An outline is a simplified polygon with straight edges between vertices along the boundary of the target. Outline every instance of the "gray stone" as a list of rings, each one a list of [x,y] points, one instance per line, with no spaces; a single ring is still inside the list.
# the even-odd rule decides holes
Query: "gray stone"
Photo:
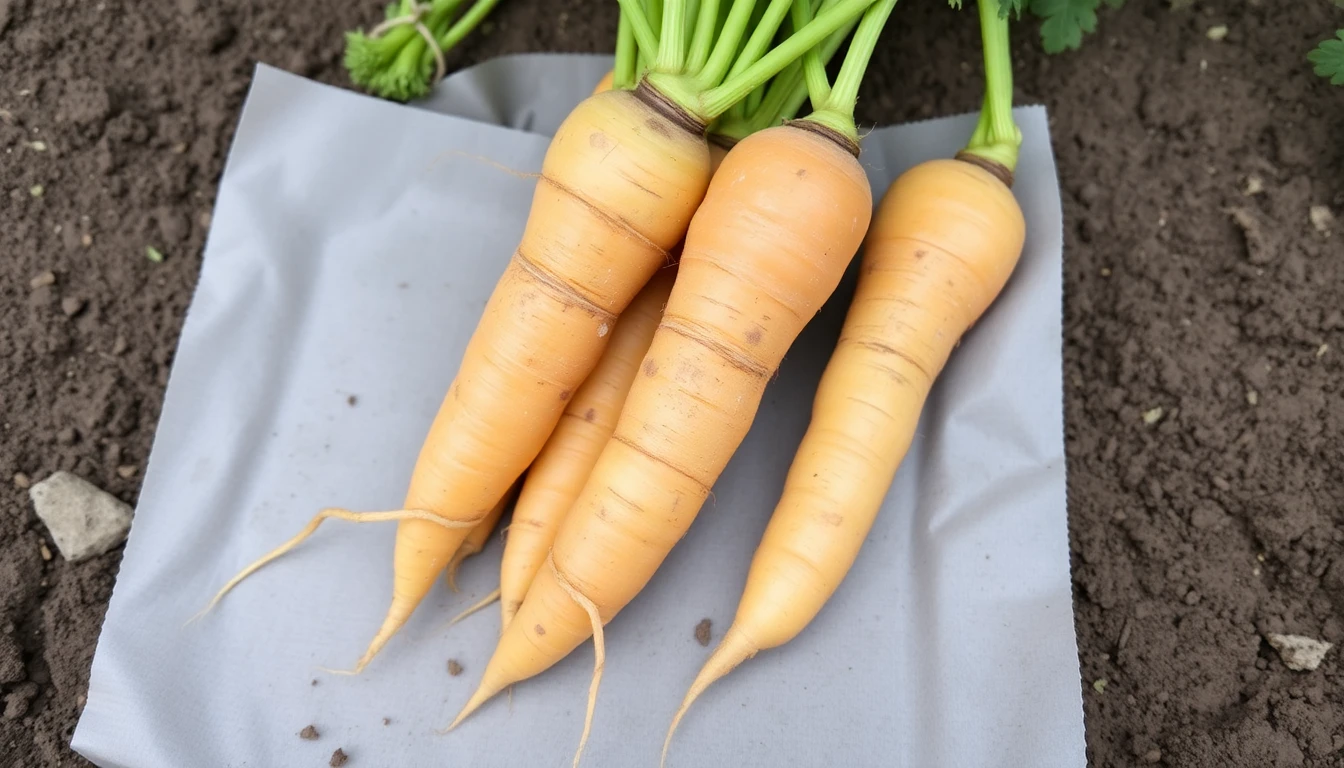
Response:
[[[61,471],[32,486],[29,491],[36,513],[49,530],[61,554],[67,561],[75,562],[105,553],[124,542],[132,520],[132,510],[130,506],[75,475]]]
[[[1298,671],[1312,671],[1318,667],[1326,653],[1333,647],[1331,643],[1299,635],[1271,634],[1266,635],[1267,642],[1278,652],[1287,669]]]

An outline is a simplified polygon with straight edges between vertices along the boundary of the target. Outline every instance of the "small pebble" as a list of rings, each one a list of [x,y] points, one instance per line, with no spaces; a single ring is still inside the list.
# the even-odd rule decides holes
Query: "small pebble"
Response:
[[[27,146],[34,151],[39,152],[45,152],[48,146],[42,141],[27,142]]]
[[[84,308],[86,304],[86,300],[82,298],[70,296],[62,299],[61,304],[62,312],[68,317],[73,317],[79,314]]]
[[[1170,697],[1169,692],[1163,691],[1158,693],[1156,700],[1160,703],[1165,703],[1169,701]]]
[[[1314,356],[1318,359],[1322,358],[1329,350],[1329,345],[1323,342],[1318,348]]]
[[[115,356],[123,354],[128,349],[128,343],[124,337],[119,334],[115,339],[112,348],[111,353]]]
[[[1227,25],[1216,25],[1207,30],[1206,35],[1209,39],[1216,42],[1225,39],[1229,31]]]
[[[122,465],[117,467],[116,471],[119,476],[124,479],[128,479],[132,477],[137,473],[138,469],[137,465]]]
[[[57,439],[60,444],[68,446],[74,444],[78,438],[78,432],[72,427],[68,426],[59,430],[57,434]]]
[[[1243,192],[1246,196],[1253,196],[1262,193],[1264,190],[1263,180],[1257,175],[1251,174],[1246,180]]]
[[[50,271],[45,271],[30,280],[30,286],[35,289],[52,285],[56,283],[56,277],[54,273]]]
[[[1322,205],[1312,205],[1309,210],[1309,218],[1314,228],[1319,232],[1324,234],[1330,232],[1333,227],[1334,221],[1334,216],[1329,207]]]
[[[185,153],[187,149],[187,144],[180,142],[173,145],[171,149],[171,153],[179,155]]]
[[[450,675],[455,677],[459,675],[463,672],[463,668],[457,660],[453,659],[449,659],[447,663],[447,670]]]
[[[80,242],[82,246],[87,248],[92,246],[93,242],[93,238],[91,234],[86,233],[81,236]]]
[[[309,741],[318,739],[319,733],[313,725],[308,725],[299,732],[299,737],[304,740],[309,740]]]
[[[1145,753],[1142,757],[1143,761],[1150,764],[1158,763],[1163,758],[1160,749],[1154,748]]]
[[[1267,642],[1276,650],[1288,669],[1296,671],[1311,671],[1317,668],[1328,651],[1334,646],[1330,643],[1299,635],[1289,635],[1270,633],[1266,637]]]
[[[53,556],[50,550],[44,542],[40,546],[40,555],[43,561],[51,561]]]
[[[45,191],[43,185],[37,184],[39,185],[33,185],[29,190],[30,195],[34,198],[41,198]]]
[[[1254,390],[1248,390],[1246,394],[1246,400],[1249,405],[1254,406],[1258,404],[1258,392]]]
[[[1159,406],[1143,412],[1142,417],[1145,424],[1150,425],[1154,424],[1162,418],[1164,412],[1163,408]]]
[[[26,489],[30,487],[31,483],[31,479],[24,473],[18,472],[13,475],[13,484],[20,489]]]
[[[330,759],[329,764],[330,768],[338,768],[345,765],[348,760],[348,755],[341,749],[339,748],[335,750]]]
[[[1185,596],[1184,601],[1187,605],[1193,606],[1199,603],[1201,599],[1201,594],[1194,590],[1190,590]]]
[[[199,213],[198,220],[201,226],[208,229],[212,220],[212,215],[209,211]]]
[[[1108,684],[1108,680],[1104,678],[1103,678],[1094,681],[1092,688],[1098,693],[1103,695]]]

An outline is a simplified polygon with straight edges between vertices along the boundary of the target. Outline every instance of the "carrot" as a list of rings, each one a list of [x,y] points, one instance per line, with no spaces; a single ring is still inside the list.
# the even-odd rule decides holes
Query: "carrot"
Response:
[[[737,0],[718,38],[699,34],[714,25],[698,24],[689,48],[713,49],[701,67],[689,68],[686,2],[671,3],[663,17],[664,40],[657,39],[637,0],[621,0],[633,37],[656,63],[633,90],[625,90],[628,65],[616,69],[614,90],[595,94],[579,104],[560,126],[546,153],[521,242],[500,279],[469,342],[457,374],[425,438],[401,509],[366,514],[334,507],[320,511],[298,535],[245,568],[213,597],[206,612],[245,577],[295,547],[331,516],[355,522],[397,521],[391,604],[382,625],[352,672],[360,672],[408,619],[460,545],[540,452],[570,399],[601,357],[615,320],[660,266],[669,263],[668,251],[682,239],[709,183],[709,162],[705,126],[873,1],[845,0],[763,56],[749,44],[750,63],[738,47],[754,0]],[[752,32],[751,41],[773,39],[776,29],[764,24]]]
[[[615,70],[610,70],[601,78],[593,90],[591,95],[602,93],[613,89],[614,78]]]
[[[481,521],[471,528],[466,537],[452,557],[445,569],[445,579],[452,592],[459,592],[456,582],[456,575],[464,560],[481,552],[516,493],[518,486],[514,485]]]
[[[865,245],[859,281],[838,342],[817,389],[811,420],[786,479],[784,490],[753,559],[735,619],[695,679],[674,718],[664,746],[664,759],[674,730],[693,702],[711,685],[758,651],[778,647],[795,638],[818,614],[852,566],[911,443],[928,394],[958,341],[998,296],[1018,262],[1025,239],[1025,218],[1011,190],[1011,172],[1020,138],[1011,120],[1011,79],[1005,84],[1001,73],[1007,65],[1006,26],[993,2],[979,3],[989,52],[1002,43],[1003,60],[993,60],[993,96],[981,125],[1008,123],[1001,133],[977,139],[955,159],[935,159],[910,168],[890,185],[879,207]]]
[[[597,658],[577,761],[587,739],[605,655],[602,627],[637,595],[693,521],[713,485],[749,429],[767,383],[795,338],[834,290],[867,230],[872,208],[871,188],[857,159],[858,143],[850,102],[846,112],[810,117],[752,134],[729,151],[688,229],[678,276],[662,320],[613,434],[557,535],[547,567],[538,573],[520,609],[504,631],[479,686],[451,725],[452,729],[503,688],[543,672],[592,636]]]
[[[677,271],[671,268],[660,271],[615,322],[610,343],[596,367],[570,401],[556,428],[534,462],[519,495],[502,558],[500,579],[502,626],[506,628],[546,558],[559,525],[580,492],[600,454],[614,430],[623,405],[659,323]]]

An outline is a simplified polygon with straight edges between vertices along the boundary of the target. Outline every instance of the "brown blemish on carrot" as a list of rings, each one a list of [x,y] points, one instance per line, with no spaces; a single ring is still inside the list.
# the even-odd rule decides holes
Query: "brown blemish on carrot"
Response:
[[[589,143],[592,148],[597,149],[606,149],[608,146],[608,142],[606,137],[601,131],[595,131],[589,135]]]
[[[568,400],[572,394],[571,390],[566,389],[559,394],[559,399],[563,402]]]
[[[754,327],[746,333],[745,338],[748,344],[754,346],[759,344],[762,338],[762,330],[758,327]]]
[[[825,512],[820,515],[820,519],[830,525],[839,527],[842,524],[844,519],[842,515],[834,512]]]
[[[534,631],[540,636],[545,636],[546,632],[545,628],[540,624],[534,626]]]
[[[584,417],[584,421],[591,423],[595,420],[596,414],[595,408],[590,408],[585,411]]]
[[[807,174],[806,169],[799,169],[796,173],[797,178],[801,179],[806,178]]]
[[[643,367],[644,375],[647,377],[654,377],[658,372],[659,368],[655,360],[649,359],[645,361]]]

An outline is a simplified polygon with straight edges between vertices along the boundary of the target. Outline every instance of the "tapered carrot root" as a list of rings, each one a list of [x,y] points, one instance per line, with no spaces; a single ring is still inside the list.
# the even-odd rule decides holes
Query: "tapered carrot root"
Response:
[[[612,437],[556,537],[552,552],[556,570],[538,573],[517,615],[505,630],[479,686],[454,723],[460,721],[504,687],[544,671],[595,633],[588,613],[563,585],[571,585],[608,621],[639,592],[690,525],[712,486],[749,429],[767,382],[801,329],[831,294],[869,226],[872,192],[855,156],[814,124],[793,124],[756,133],[738,144],[724,161],[689,229],[677,279],[662,320]]]
[[[615,428],[619,414],[660,321],[676,275],[676,268],[661,269],[615,322],[609,344],[597,366],[574,395],[548,441],[530,468],[515,508],[501,563],[501,627],[508,625],[537,573],[543,567],[560,523],[579,494],[599,456]]]
[[[925,400],[955,345],[1000,293],[1020,257],[1025,235],[1024,217],[1010,189],[993,174],[969,161],[933,160],[908,170],[892,184],[879,208],[866,245],[859,282],[839,340],[816,392],[811,421],[786,480],[783,493],[754,557],[734,622],[691,686],[669,729],[663,752],[688,708],[705,689],[758,651],[777,647],[791,641],[815,618],[853,564],[912,440]]]
[[[522,239],[496,287],[469,342],[456,377],[428,431],[410,480],[404,507],[432,513],[438,521],[413,517],[400,522],[395,543],[393,593],[389,612],[361,663],[366,663],[406,621],[467,536],[536,457],[571,398],[598,361],[616,318],[658,269],[669,264],[669,251],[682,239],[709,181],[709,154],[703,126],[645,84],[636,89],[602,92],[577,105],[557,131],[545,156]]]

